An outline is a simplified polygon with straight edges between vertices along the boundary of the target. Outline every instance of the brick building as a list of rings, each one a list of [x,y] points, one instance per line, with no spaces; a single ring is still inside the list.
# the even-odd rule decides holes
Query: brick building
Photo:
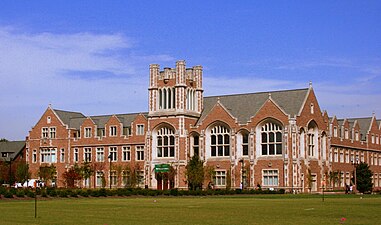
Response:
[[[381,124],[375,117],[343,120],[328,117],[327,112],[321,110],[312,85],[304,89],[206,97],[203,96],[202,77],[202,66],[186,67],[184,61],[178,61],[175,68],[165,68],[162,72],[157,64],[150,65],[148,112],[94,116],[86,116],[81,113],[58,110],[49,106],[27,136],[27,148],[26,159],[35,177],[40,166],[56,165],[58,186],[65,186],[61,175],[74,164],[90,163],[95,173],[78,185],[88,187],[101,187],[105,182],[113,187],[123,187],[129,184],[135,175],[137,185],[154,189],[187,188],[187,180],[185,174],[187,163],[194,154],[199,155],[206,165],[214,170],[211,180],[215,188],[240,188],[243,184],[244,188],[284,188],[290,191],[301,192],[320,192],[323,184],[327,187],[343,188],[345,184],[350,184],[354,169],[354,163],[364,161],[370,165],[374,173],[374,188],[379,188],[381,184]],[[340,175],[337,181],[332,180],[330,175],[334,171],[338,171]]]

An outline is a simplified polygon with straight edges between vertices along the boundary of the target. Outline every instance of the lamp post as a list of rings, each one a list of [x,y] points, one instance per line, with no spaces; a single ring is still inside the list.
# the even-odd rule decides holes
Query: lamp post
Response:
[[[110,153],[108,157],[109,161],[109,187],[111,190],[111,169],[112,157],[112,153]]]
[[[242,172],[241,176],[242,174],[241,180],[242,178],[242,184],[241,182],[242,186],[242,191],[244,188],[244,159],[242,159],[238,162],[241,162],[242,165],[241,174]]]
[[[11,183],[12,171],[12,159],[13,158],[9,157],[9,177],[8,182],[10,187],[11,187]]]
[[[354,162],[352,158],[351,163],[354,167],[354,184],[356,191],[357,189],[357,167],[359,163],[358,157],[356,155],[356,159]],[[353,190],[354,192],[354,189]]]

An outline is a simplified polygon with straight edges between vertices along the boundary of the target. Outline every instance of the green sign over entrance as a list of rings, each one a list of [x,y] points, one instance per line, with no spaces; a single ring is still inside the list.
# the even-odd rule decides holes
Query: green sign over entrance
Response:
[[[168,164],[158,164],[156,165],[155,166],[155,172],[159,173],[163,173],[171,171],[170,170],[170,165]]]

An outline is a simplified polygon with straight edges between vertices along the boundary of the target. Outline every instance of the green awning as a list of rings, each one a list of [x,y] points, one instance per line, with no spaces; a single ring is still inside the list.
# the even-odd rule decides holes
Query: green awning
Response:
[[[163,173],[171,171],[170,170],[170,165],[168,164],[158,164],[156,165],[155,166],[155,172],[159,173]]]

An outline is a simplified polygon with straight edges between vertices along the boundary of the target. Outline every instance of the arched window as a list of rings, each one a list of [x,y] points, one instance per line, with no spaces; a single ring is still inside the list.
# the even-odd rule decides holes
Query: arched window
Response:
[[[174,131],[171,129],[167,127],[163,127],[157,131],[157,157],[159,158],[163,158],[174,157],[175,155],[175,140]]]
[[[171,109],[175,108],[175,89],[173,88],[163,88],[158,90],[159,95],[158,102],[159,109],[163,110],[164,109]]]
[[[200,156],[199,147],[199,136],[198,134],[194,134],[191,139],[192,147],[192,149],[193,151],[191,156],[197,155]]]
[[[216,125],[211,131],[211,155],[212,157],[223,156],[229,156],[230,154],[230,138],[229,129],[221,125]]]
[[[318,151],[317,147],[318,139],[318,133],[317,124],[313,121],[311,122],[310,122],[308,126],[307,141],[307,153],[309,157],[317,157],[317,153]]]
[[[260,142],[261,144],[261,154],[265,156],[268,155],[282,155],[282,128],[281,126],[277,124],[272,122],[269,122],[262,125],[261,130]]]
[[[191,89],[187,89],[187,93],[186,108],[188,110],[194,110],[192,111],[196,110],[196,106],[197,104],[196,99],[197,101],[196,97],[196,93],[195,90]]]

